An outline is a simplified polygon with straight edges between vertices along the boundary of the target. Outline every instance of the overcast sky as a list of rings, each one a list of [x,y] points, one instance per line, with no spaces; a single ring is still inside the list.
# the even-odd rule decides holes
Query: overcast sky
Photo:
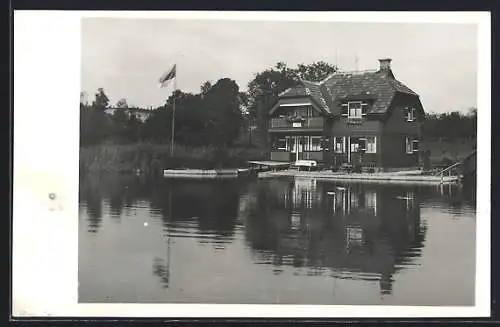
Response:
[[[129,104],[144,107],[161,105],[170,94],[171,88],[158,88],[158,77],[177,62],[177,87],[183,91],[198,93],[202,83],[208,80],[214,82],[223,77],[234,79],[243,91],[255,74],[275,65],[279,60],[293,67],[300,63],[308,64],[320,60],[338,64],[341,70],[354,70],[357,55],[359,69],[378,69],[378,59],[388,57],[393,59],[392,68],[396,78],[418,93],[425,109],[430,112],[443,112],[453,110],[464,110],[477,105],[477,27],[473,25],[447,24],[351,23],[327,22],[275,22],[151,19],[109,18],[85,18],[82,23],[82,90],[88,93],[88,100],[92,99],[97,88],[103,87],[113,105],[121,98],[126,98]]]

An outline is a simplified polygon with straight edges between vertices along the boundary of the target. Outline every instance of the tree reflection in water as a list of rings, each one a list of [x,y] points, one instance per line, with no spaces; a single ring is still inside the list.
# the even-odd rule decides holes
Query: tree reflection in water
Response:
[[[254,263],[273,266],[273,274],[280,274],[288,267],[295,267],[293,274],[324,275],[345,279],[375,280],[379,282],[381,294],[392,293],[393,276],[400,270],[412,265],[421,254],[426,232],[426,224],[420,220],[420,202],[442,201],[443,197],[459,205],[475,205],[475,194],[456,188],[433,188],[362,184],[345,184],[320,181],[279,179],[250,181],[232,180],[174,180],[170,179],[146,180],[132,176],[98,176],[84,178],[80,183],[80,203],[87,221],[88,232],[95,233],[101,228],[103,216],[107,213],[119,221],[134,206],[141,201],[147,205],[151,217],[161,222],[166,246],[165,254],[155,258],[152,264],[153,272],[167,289],[170,280],[169,267],[170,249],[178,238],[186,237],[194,239],[200,244],[210,244],[216,249],[222,249],[234,240],[238,230],[243,230],[242,237],[254,255]]]
[[[170,272],[170,268],[168,264],[166,264],[164,259],[158,258],[154,258],[153,269],[153,274],[159,277],[161,281],[163,288],[168,288],[169,286]]]
[[[411,264],[413,259],[419,256],[423,245],[426,228],[420,221],[420,194],[417,189],[394,186],[382,186],[355,184],[344,185],[327,182],[304,180],[272,180],[261,182],[252,190],[255,194],[253,202],[248,205],[246,220],[246,238],[255,255],[257,264],[273,264],[278,269],[282,266],[306,267],[308,275],[323,274],[329,271],[333,277],[372,280],[379,280],[381,293],[390,293],[392,289],[392,276],[399,270]]]

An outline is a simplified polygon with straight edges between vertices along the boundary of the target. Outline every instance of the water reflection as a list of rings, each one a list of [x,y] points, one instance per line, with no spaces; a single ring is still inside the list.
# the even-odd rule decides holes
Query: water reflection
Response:
[[[392,275],[403,267],[408,266],[414,258],[420,256],[425,236],[426,226],[420,222],[420,196],[418,192],[405,190],[399,187],[384,186],[382,193],[376,186],[356,184],[344,185],[317,181],[301,180],[273,180],[261,184],[252,192],[257,192],[257,196],[248,210],[245,233],[248,243],[254,251],[257,263],[274,265],[278,271],[282,266],[307,267],[306,274],[323,274],[328,273],[338,278],[346,278],[370,280],[379,279],[381,293],[390,293],[392,288]]]
[[[183,284],[172,287],[186,271],[206,270],[207,279],[216,274],[229,281],[238,277],[209,266],[207,262],[219,254],[220,263],[227,267],[238,265],[251,269],[258,267],[275,278],[286,274],[299,278],[314,276],[331,280],[369,281],[378,284],[379,294],[392,294],[395,276],[399,271],[416,267],[426,242],[428,223],[422,216],[421,211],[438,203],[441,208],[461,215],[468,210],[475,211],[475,192],[455,186],[404,186],[337,183],[322,181],[279,179],[250,181],[218,180],[182,180],[162,179],[153,181],[131,176],[104,175],[86,178],[80,181],[80,202],[82,223],[85,228],[80,230],[80,251],[91,254],[85,259],[93,270],[95,255],[103,262],[112,262],[110,275],[125,276],[127,271],[147,271],[166,293],[189,286]],[[138,280],[124,278],[133,290],[140,290]],[[133,259],[147,257],[147,264],[130,266]],[[93,242],[98,242],[104,254],[95,254]],[[98,274],[92,277],[87,274],[86,278],[100,285]],[[143,226],[142,220],[150,222],[149,230],[135,226]],[[250,293],[246,286],[239,284],[244,294]],[[124,286],[117,281],[117,290]]]
[[[173,231],[177,229],[182,230],[186,225],[191,226],[191,222],[195,222],[198,230],[196,234],[207,235],[213,235],[222,242],[231,240],[234,232],[239,207],[240,185],[232,181],[196,181],[164,180],[154,181],[141,179],[134,176],[100,175],[82,179],[80,183],[80,204],[87,209],[88,228],[93,232],[97,232],[100,226],[104,209],[111,216],[118,219],[132,214],[132,209],[140,206],[143,201],[153,216],[160,216],[165,230],[169,229]]]
[[[84,180],[80,182],[80,190],[79,194],[80,200],[80,204],[86,207],[87,216],[88,224],[88,232],[95,233],[99,230],[102,222],[102,197],[99,180],[93,179],[89,179]]]

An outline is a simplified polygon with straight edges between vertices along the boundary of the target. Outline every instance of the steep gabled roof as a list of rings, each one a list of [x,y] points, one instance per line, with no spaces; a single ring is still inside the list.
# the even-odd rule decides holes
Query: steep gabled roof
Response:
[[[327,103],[324,97],[319,83],[312,82],[304,80],[301,80],[300,83],[293,87],[286,90],[279,94],[279,98],[302,97],[309,97],[322,109],[328,113],[330,113],[330,108]]]
[[[369,113],[386,113],[394,96],[398,92],[417,96],[419,95],[395,78],[390,70],[380,70],[378,71],[350,72],[337,72],[318,83],[302,80],[298,85],[286,90],[279,95],[280,98],[307,96],[311,97],[319,106],[329,113],[336,114],[340,114],[341,110],[340,105],[342,101],[368,99],[374,103]]]
[[[279,96],[280,98],[295,97],[304,97],[308,96],[308,94],[304,85],[302,83],[297,85],[296,85],[293,87],[287,89],[280,93]]]
[[[306,81],[302,81],[302,82],[306,89],[306,92],[310,94],[311,98],[323,109],[327,112],[330,113],[330,108],[327,103],[323,95],[321,88],[321,86],[317,83]]]

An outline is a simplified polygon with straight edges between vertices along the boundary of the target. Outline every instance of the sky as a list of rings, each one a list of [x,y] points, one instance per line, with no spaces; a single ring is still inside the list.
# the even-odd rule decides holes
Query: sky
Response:
[[[88,100],[92,101],[97,88],[102,87],[113,105],[121,98],[125,98],[129,105],[147,108],[162,105],[171,93],[173,86],[159,88],[158,79],[168,69],[177,63],[177,88],[187,92],[199,93],[201,84],[208,80],[214,83],[225,76],[236,81],[241,90],[245,90],[255,74],[271,67],[281,61],[293,68],[300,63],[308,64],[319,60],[338,65],[341,71],[378,69],[378,58],[392,58],[391,67],[396,78],[418,93],[426,111],[438,113],[456,110],[466,112],[468,108],[477,106],[477,26],[472,24],[442,23],[387,23],[329,22],[250,21],[123,18],[83,18],[82,23],[82,64],[81,89],[88,94]]]

